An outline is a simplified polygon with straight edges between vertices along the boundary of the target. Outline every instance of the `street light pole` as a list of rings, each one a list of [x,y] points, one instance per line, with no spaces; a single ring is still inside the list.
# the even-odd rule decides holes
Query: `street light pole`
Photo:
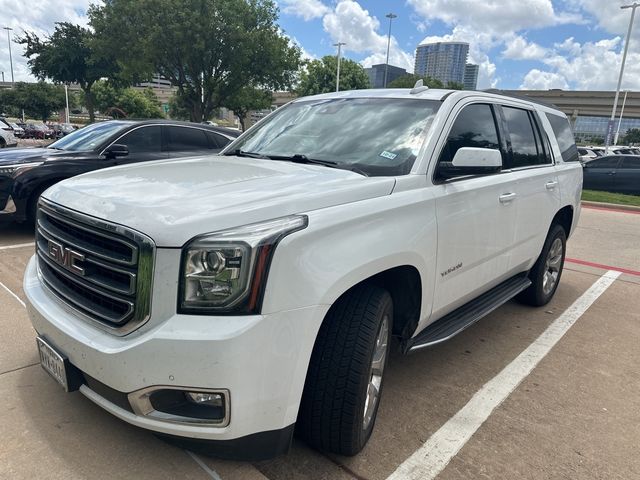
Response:
[[[618,122],[616,133],[614,139],[614,146],[616,146],[618,141],[619,137],[620,128],[623,117],[625,105],[626,104],[627,96],[629,91],[625,89],[625,94],[623,100],[621,111]]]
[[[387,87],[388,72],[389,60],[390,40],[391,32],[391,28],[392,20],[398,16],[392,13],[390,13],[386,15],[386,18],[389,18],[388,39],[386,54],[385,72],[384,79],[384,83],[383,88]]]
[[[336,88],[336,92],[339,92],[340,73],[341,53],[341,47],[347,44],[343,42],[339,42],[333,45],[338,47],[337,58],[337,67]]]
[[[69,104],[68,89],[68,85],[66,84],[64,85],[65,95],[66,106],[65,111],[65,123],[70,123],[70,117]]]
[[[611,140],[611,136],[613,129],[613,124],[615,117],[624,70],[631,34],[636,10],[640,5],[640,3],[634,3],[631,5],[620,6],[621,9],[632,9],[632,11],[625,43],[623,54],[616,91],[611,116],[609,122],[605,139],[605,153],[608,154],[608,152]]]
[[[11,46],[10,33],[13,29],[10,27],[3,27],[7,32],[8,45],[9,49],[10,65],[11,71],[12,87],[14,84],[14,75],[12,59],[12,53]]]

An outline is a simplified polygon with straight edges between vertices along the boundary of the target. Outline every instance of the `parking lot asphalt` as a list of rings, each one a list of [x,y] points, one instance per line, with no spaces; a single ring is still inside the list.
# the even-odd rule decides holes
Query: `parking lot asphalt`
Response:
[[[569,243],[565,271],[555,298],[546,307],[535,309],[510,302],[445,344],[408,356],[392,355],[377,423],[369,444],[360,455],[349,458],[318,453],[296,440],[289,455],[254,464],[222,461],[190,453],[168,445],[147,432],[135,428],[112,417],[78,393],[65,394],[39,366],[32,329],[23,306],[22,272],[33,251],[32,234],[25,228],[0,223],[0,384],[2,439],[0,446],[0,478],[99,478],[272,479],[383,479],[395,473],[396,478],[532,478],[626,479],[640,478],[640,458],[635,453],[640,440],[640,350],[636,347],[640,331],[640,215],[583,208],[579,226]],[[527,360],[528,351],[566,318],[576,321],[557,342],[546,345],[548,350],[501,400],[492,389],[518,360]],[[420,472],[431,459],[424,446],[436,445],[435,457],[444,455],[441,431],[451,431],[459,445],[434,474],[417,476],[406,465]],[[596,296],[589,294],[609,269],[624,271]],[[485,419],[475,408],[488,399],[492,402]],[[576,304],[589,300],[580,316],[576,314]]]

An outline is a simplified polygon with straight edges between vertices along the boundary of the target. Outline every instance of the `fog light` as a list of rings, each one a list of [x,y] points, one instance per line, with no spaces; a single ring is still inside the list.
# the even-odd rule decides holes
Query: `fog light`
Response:
[[[214,393],[192,392],[185,392],[186,396],[189,401],[198,405],[208,406],[215,407],[222,407],[224,403],[223,396],[222,394]]]

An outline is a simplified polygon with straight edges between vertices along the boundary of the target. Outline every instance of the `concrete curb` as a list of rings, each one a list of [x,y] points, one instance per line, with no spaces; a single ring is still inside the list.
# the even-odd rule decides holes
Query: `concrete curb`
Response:
[[[640,206],[625,205],[600,202],[590,201],[585,201],[581,201],[583,206],[588,206],[592,207],[608,209],[617,210],[624,210],[636,212],[640,212]]]

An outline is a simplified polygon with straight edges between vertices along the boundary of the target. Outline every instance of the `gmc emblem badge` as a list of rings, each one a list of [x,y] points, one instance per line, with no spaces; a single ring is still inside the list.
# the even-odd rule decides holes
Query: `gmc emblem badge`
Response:
[[[48,254],[51,259],[68,270],[78,275],[85,276],[85,270],[75,262],[85,261],[85,255],[82,254],[64,246],[52,240],[48,240]]]

